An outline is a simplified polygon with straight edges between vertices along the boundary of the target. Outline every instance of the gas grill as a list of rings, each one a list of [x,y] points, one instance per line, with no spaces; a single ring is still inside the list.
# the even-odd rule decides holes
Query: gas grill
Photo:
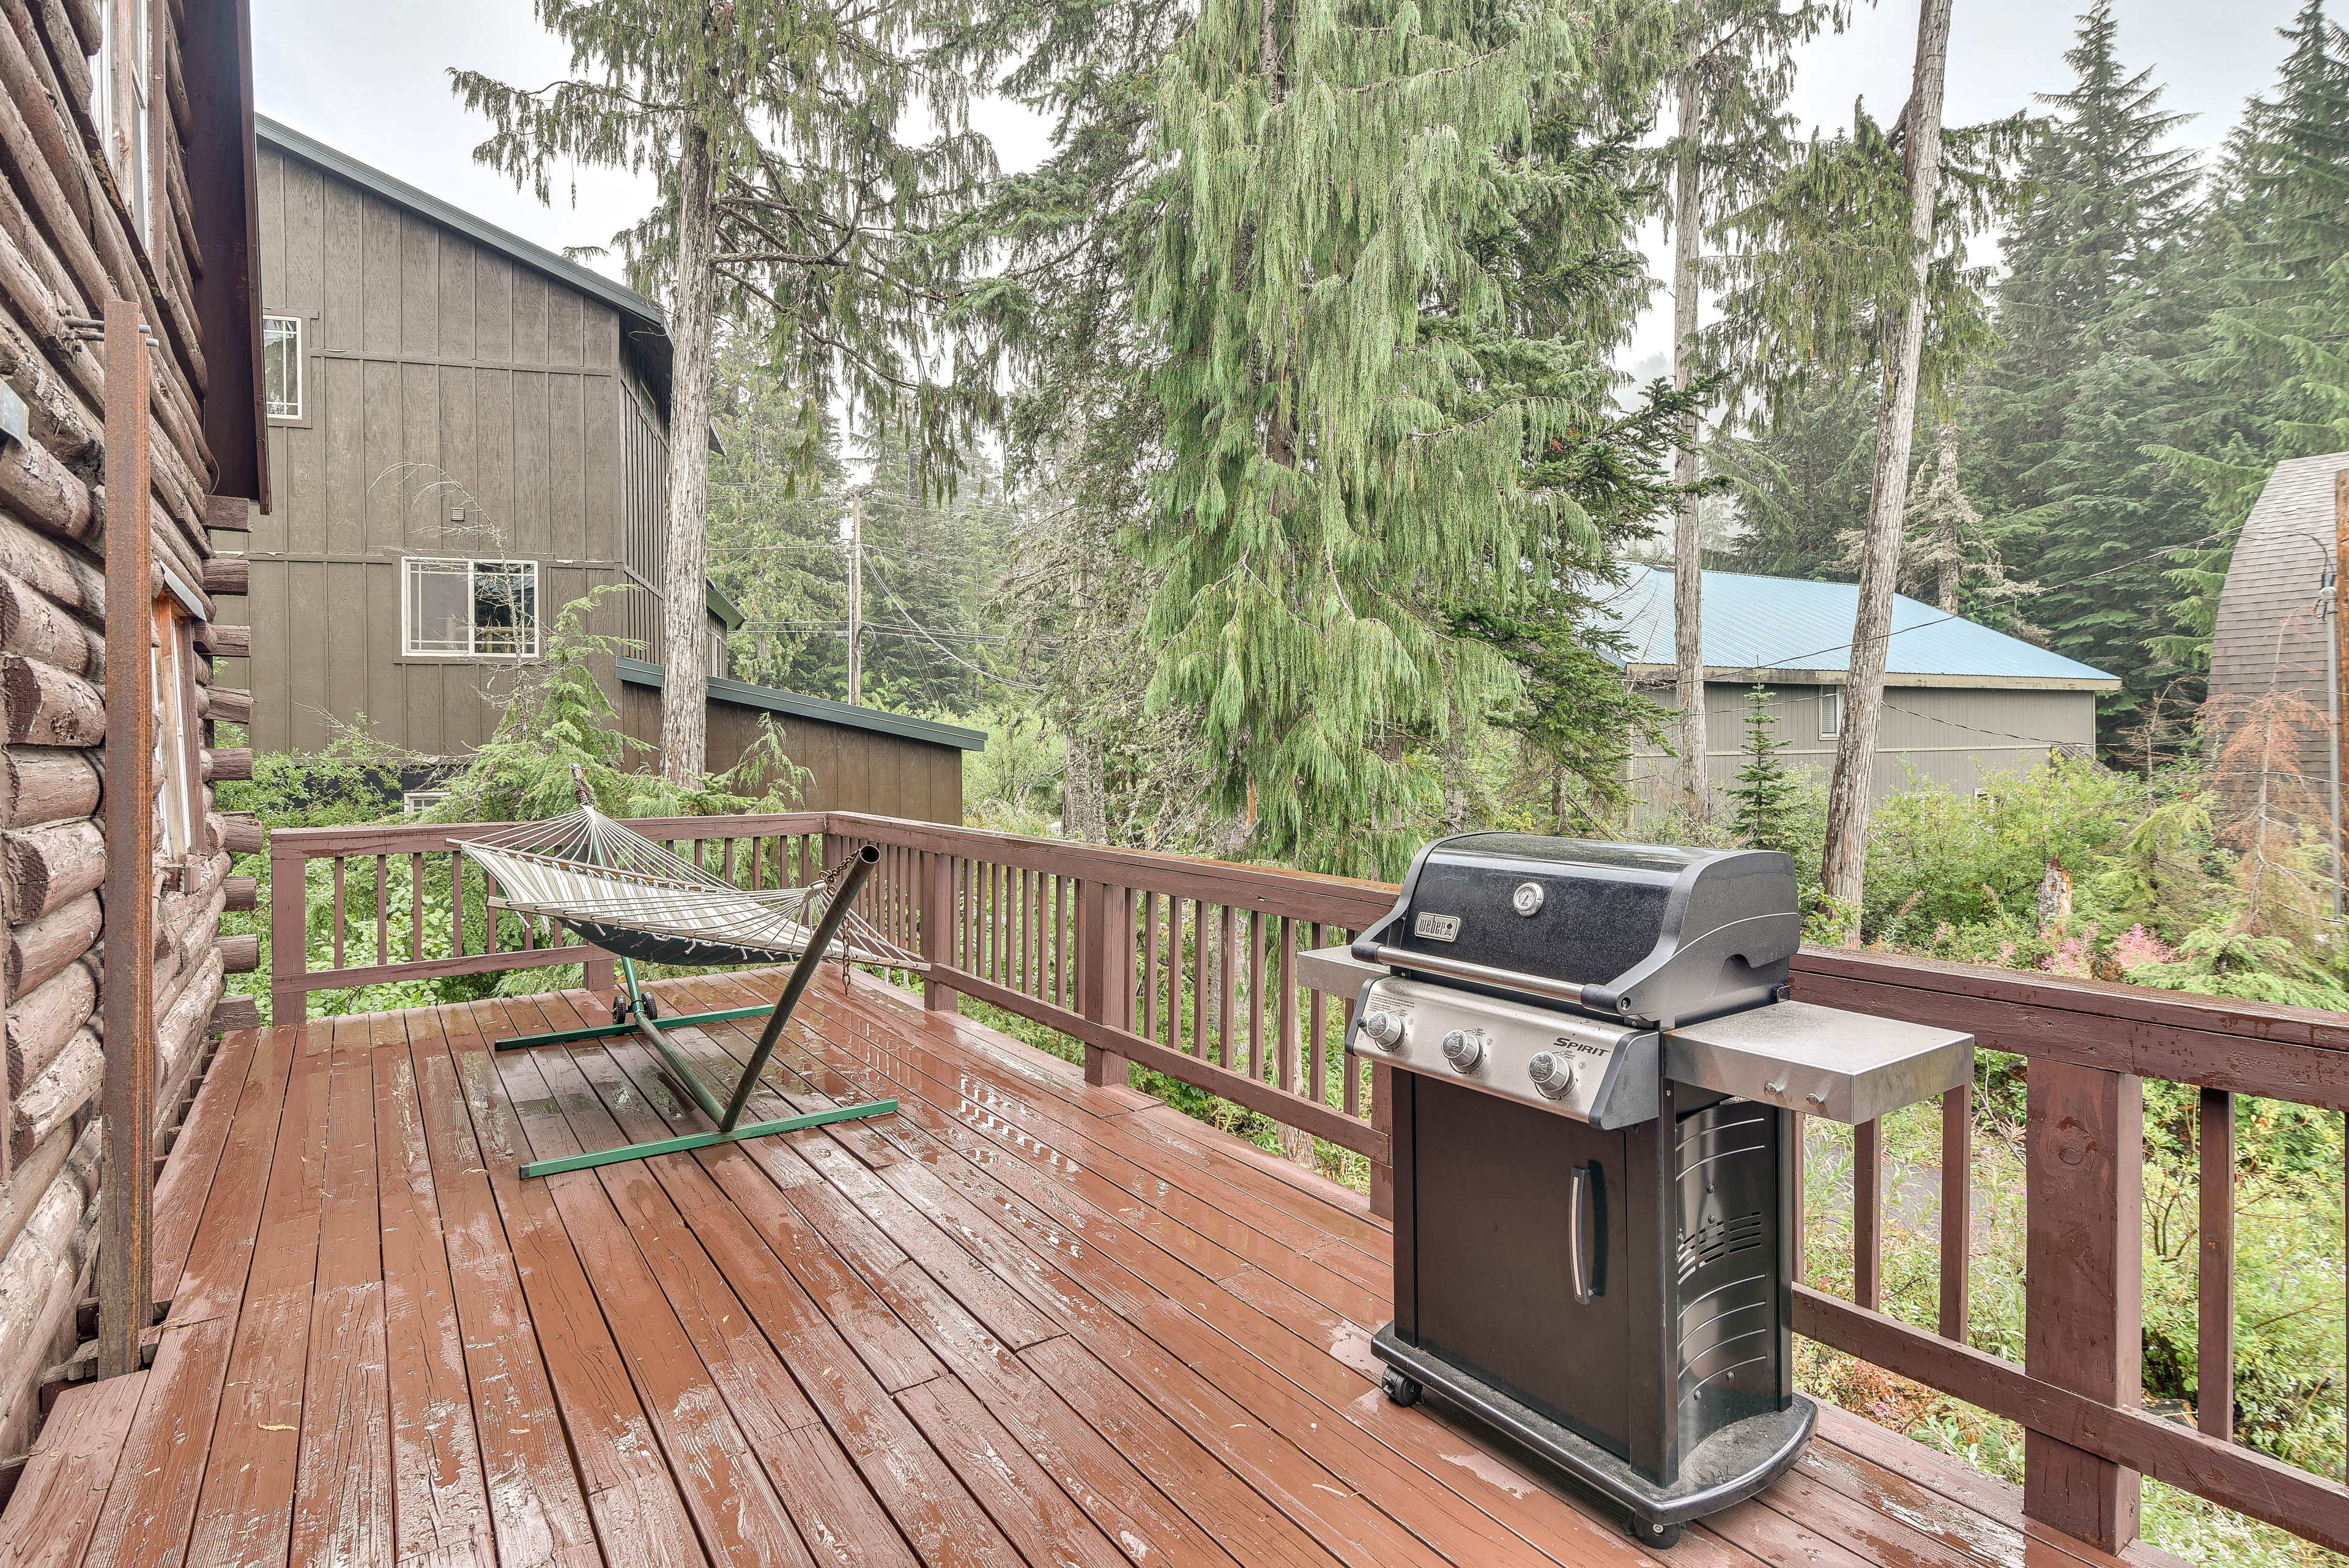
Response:
[[[1420,852],[1392,913],[1346,949],[1313,955],[1316,983],[1361,985],[1348,1051],[1390,1065],[1394,1206],[1394,1320],[1374,1336],[1389,1398],[1408,1406],[1423,1397],[1620,1508],[1631,1534],[1651,1545],[1671,1546],[1683,1524],[1754,1495],[1793,1463],[1814,1427],[1816,1407],[1793,1388],[1791,1316],[1796,1231],[1795,1112],[1860,1122],[1970,1081],[1972,1037],[1787,1001],[1800,925],[1792,860],[1778,852],[1694,849],[1483,833],[1440,840]]]

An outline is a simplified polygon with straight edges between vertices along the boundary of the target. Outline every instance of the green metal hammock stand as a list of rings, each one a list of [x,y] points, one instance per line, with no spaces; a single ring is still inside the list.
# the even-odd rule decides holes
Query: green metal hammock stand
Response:
[[[744,1122],[741,1116],[795,1007],[826,955],[919,971],[927,968],[853,913],[854,900],[880,857],[867,845],[811,888],[762,891],[711,883],[704,872],[599,812],[589,802],[582,781],[580,811],[455,846],[486,872],[501,893],[492,909],[552,918],[619,959],[626,994],[615,999],[612,1023],[498,1040],[496,1051],[518,1050],[635,1034],[648,1044],[716,1129],[524,1163],[522,1177],[541,1177],[895,1112],[895,1098],[830,1107],[770,1120]],[[687,965],[771,962],[788,957],[794,962],[774,1007],[745,1007],[662,1018],[637,981],[636,961]],[[670,1030],[761,1015],[767,1024],[737,1081],[720,1096],[668,1038]]]

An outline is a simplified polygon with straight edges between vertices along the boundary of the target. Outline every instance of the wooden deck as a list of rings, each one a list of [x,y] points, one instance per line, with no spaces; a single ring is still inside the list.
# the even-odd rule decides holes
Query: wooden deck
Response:
[[[812,989],[771,1079],[770,1115],[884,1094],[904,1102],[898,1116],[524,1183],[519,1161],[698,1127],[640,1047],[491,1054],[486,1039],[604,1018],[586,992],[346,1019],[231,1036],[212,1066],[158,1193],[157,1294],[171,1303],[150,1371],[65,1392],[0,1524],[0,1562],[96,1564],[336,1563],[1009,1564],[1562,1565],[1652,1563],[1611,1523],[1428,1413],[1392,1407],[1377,1392],[1368,1337],[1386,1315],[1388,1233],[1351,1195],[1129,1091],[1086,1088],[1077,1070],[859,977],[849,992],[831,974]],[[2113,1559],[2023,1530],[2018,1491],[1833,1410],[1799,1469],[1764,1497],[1692,1530],[1664,1561],[1682,1568],[2112,1564]],[[660,985],[664,1012],[740,1004],[775,993],[769,973]],[[716,1061],[748,1052],[755,1022],[678,1036]]]

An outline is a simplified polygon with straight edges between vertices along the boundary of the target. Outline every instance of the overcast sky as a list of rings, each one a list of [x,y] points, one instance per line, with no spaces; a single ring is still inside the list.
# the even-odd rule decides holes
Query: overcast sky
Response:
[[[566,55],[534,21],[526,0],[254,0],[256,94],[261,111],[549,248],[601,244],[639,216],[650,199],[646,183],[605,170],[586,170],[547,207],[470,160],[486,128],[449,94],[448,67],[474,67],[517,84],[540,85],[564,73]],[[2155,65],[2170,109],[2195,114],[2179,139],[2207,148],[2221,140],[2245,99],[2271,84],[2282,49],[2274,29],[2289,20],[2299,0],[2120,0],[2119,51],[2132,70]],[[1956,0],[1950,68],[1949,118],[1958,123],[1997,118],[2069,81],[2062,56],[2072,41],[2073,6],[2044,0]],[[1879,119],[1896,112],[1907,95],[1914,54],[1916,0],[1890,0],[1860,12],[1848,32],[1809,46],[1793,106],[1807,123],[1847,124],[1854,99],[1864,96]],[[1006,168],[1030,166],[1045,149],[1041,125],[1014,106],[997,105],[981,115]],[[1660,296],[1625,363],[1657,354],[1669,341],[1669,302]]]

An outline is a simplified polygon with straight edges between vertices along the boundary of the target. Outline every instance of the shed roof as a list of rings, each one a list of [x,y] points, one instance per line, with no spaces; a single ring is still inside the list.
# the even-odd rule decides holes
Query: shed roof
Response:
[[[1847,672],[1857,597],[1857,585],[1705,571],[1702,582],[1704,657],[1708,672],[1722,679],[1826,680]],[[2103,671],[1906,597],[1896,597],[1886,676],[1892,684],[1992,686],[2100,691],[2117,690],[2118,680]],[[1607,603],[1630,646],[1623,661],[1633,670],[1672,668],[1674,661],[1673,571],[1639,565]]]
[[[984,732],[935,721],[757,685],[730,678],[713,676],[707,680],[709,699],[970,751],[983,750],[988,739]],[[664,685],[664,671],[658,664],[623,656],[617,659],[617,675],[625,682],[658,691]]]

